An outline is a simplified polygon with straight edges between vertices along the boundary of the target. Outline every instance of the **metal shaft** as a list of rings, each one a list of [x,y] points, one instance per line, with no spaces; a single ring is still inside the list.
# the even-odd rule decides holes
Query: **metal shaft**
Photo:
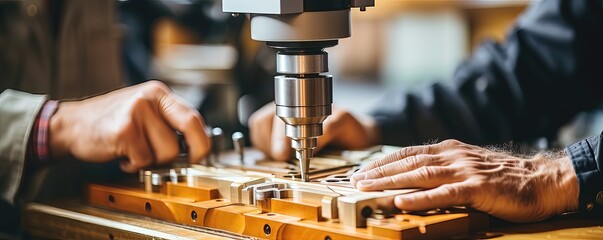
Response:
[[[291,145],[296,153],[296,157],[299,161],[300,172],[303,181],[309,181],[310,162],[313,156],[313,151],[317,145],[317,138],[323,134],[322,123],[331,113],[332,97],[332,77],[320,74],[328,71],[328,54],[321,49],[325,46],[317,47],[315,43],[294,47],[284,46],[277,55],[277,72],[286,75],[275,76],[275,91],[276,115],[286,123],[286,134],[291,140]]]

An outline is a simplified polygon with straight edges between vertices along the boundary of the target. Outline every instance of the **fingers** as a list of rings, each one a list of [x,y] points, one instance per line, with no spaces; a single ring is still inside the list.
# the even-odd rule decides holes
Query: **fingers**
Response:
[[[151,148],[156,164],[163,164],[173,160],[179,155],[179,145],[176,134],[156,112],[147,100],[143,106],[140,109],[140,115],[137,115],[139,124],[143,126],[145,136]],[[136,144],[136,140],[133,144]]]
[[[275,107],[274,103],[269,103],[254,113],[249,119],[250,125],[250,138],[252,143],[255,147],[274,160],[285,161],[289,159],[291,153],[290,140],[285,134],[285,123],[275,115]]]
[[[386,165],[390,163],[404,159],[413,156],[421,154],[433,154],[439,152],[439,145],[424,145],[422,146],[414,146],[406,147],[398,151],[388,155],[382,159],[372,162],[355,173],[360,173],[365,172],[378,167]]]
[[[388,175],[384,177],[372,179],[357,181],[356,188],[362,191],[370,191],[390,189],[415,188],[433,188],[445,184],[461,180],[456,175],[456,169],[448,167],[433,166],[435,167],[421,167],[411,171],[392,175]]]
[[[275,160],[281,161],[285,161],[289,159],[291,155],[291,149],[290,142],[289,138],[285,135],[285,125],[283,121],[274,115],[273,117],[271,135],[270,156]]]
[[[384,165],[379,166],[367,171],[363,172],[358,172],[354,174],[351,178],[352,185],[355,187],[358,181],[381,178],[394,175],[401,173],[407,172],[425,166],[431,165],[432,162],[436,161],[440,157],[433,155],[419,154],[421,155],[412,155],[406,158],[396,161],[391,162]]]
[[[369,129],[365,128],[365,125],[360,122],[361,120],[347,111],[334,107],[332,116],[328,117],[323,123],[324,132],[323,136],[319,137],[317,149],[321,149],[325,146],[330,144],[345,149],[357,149],[369,147],[374,144],[374,136],[371,134]]]
[[[200,162],[209,151],[211,147],[211,143],[209,138],[206,134],[204,128],[205,124],[199,113],[185,104],[185,103],[170,92],[169,92],[159,97],[158,110],[163,119],[168,122],[170,126],[184,134],[185,140],[189,147],[189,162],[196,163]]]
[[[271,156],[271,142],[274,117],[275,107],[274,103],[269,103],[252,114],[249,119],[249,126],[250,140],[254,147],[263,152],[267,156]]]
[[[142,132],[136,131],[129,142],[128,147],[126,154],[127,160],[121,161],[120,166],[121,170],[128,173],[134,173],[140,169],[144,167],[148,166],[152,163],[154,158],[149,143]],[[130,144],[135,142],[137,144]]]
[[[394,202],[397,208],[408,211],[415,211],[456,206],[470,205],[471,201],[471,189],[463,182],[455,183],[445,184],[433,189],[395,196]]]

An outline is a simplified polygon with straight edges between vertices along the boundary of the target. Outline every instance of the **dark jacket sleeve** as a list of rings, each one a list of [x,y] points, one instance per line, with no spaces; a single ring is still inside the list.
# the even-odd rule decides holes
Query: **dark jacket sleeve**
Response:
[[[387,95],[372,115],[380,126],[383,143],[398,145],[420,144],[433,139],[455,138],[472,144],[491,144],[509,141],[529,141],[542,137],[553,138],[561,126],[569,121],[576,113],[593,108],[599,104],[603,96],[603,18],[602,0],[544,0],[536,3],[519,19],[514,28],[510,31],[504,44],[486,42],[479,47],[471,58],[458,67],[449,85],[436,84],[419,92],[410,94],[397,92]]]
[[[603,215],[603,177],[602,173],[603,163],[603,143],[603,132],[601,134],[578,142],[566,148],[566,151],[571,160],[579,182],[579,210],[597,215]]]

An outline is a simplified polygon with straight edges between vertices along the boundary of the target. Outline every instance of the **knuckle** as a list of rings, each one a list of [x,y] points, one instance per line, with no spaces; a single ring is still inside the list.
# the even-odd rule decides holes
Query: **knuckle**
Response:
[[[430,179],[436,176],[432,168],[426,167],[427,166],[423,166],[417,169],[417,174],[420,179]]]
[[[400,170],[401,171],[403,171],[408,168],[408,164],[406,162],[402,161],[397,161],[393,164],[395,164],[396,168]]]
[[[407,164],[410,166],[417,166],[421,165],[420,162],[419,158],[415,155],[413,155],[407,158]],[[425,165],[424,163],[423,166]]]
[[[463,143],[455,139],[448,139],[443,141],[442,140],[441,145],[446,146],[458,146],[463,144]]]
[[[347,122],[349,120],[353,119],[353,117],[350,112],[345,111],[341,110],[337,112],[337,117],[335,118],[336,122]]]
[[[471,188],[463,186],[458,186],[446,185],[445,189],[449,194],[449,196],[453,198],[456,202],[461,203],[465,203],[472,199],[472,193]]]
[[[418,162],[420,158],[422,163],[421,165],[424,166],[435,166],[442,165],[441,160],[439,157],[437,157],[426,155],[421,155],[421,157],[416,159]],[[419,164],[419,162],[416,163]]]
[[[387,179],[387,184],[389,184],[389,186],[396,186],[396,180],[394,176],[389,176],[385,179]]]
[[[199,114],[193,111],[191,111],[183,117],[183,120],[186,126],[197,125],[201,123],[201,118]]]
[[[396,152],[397,156],[399,159],[405,157],[403,156],[408,156],[412,151],[413,153],[416,148],[415,146],[409,146],[411,147],[406,147]]]
[[[166,94],[171,92],[171,89],[164,83],[158,80],[150,80],[145,83],[146,92],[147,91],[152,94]]]
[[[375,168],[375,173],[380,177],[386,176],[386,170],[384,166],[379,166]]]
[[[139,113],[144,110],[151,108],[151,104],[147,98],[142,94],[135,94],[131,99],[130,112],[129,112],[131,116],[133,116]]]
[[[385,159],[379,159],[381,160],[377,160],[370,163],[367,167],[369,169],[373,169],[378,168],[383,165],[382,162]]]
[[[473,154],[472,152],[466,149],[458,149],[453,151],[453,155],[457,155],[455,156],[462,158],[466,158],[472,156]]]
[[[448,196],[454,199],[458,200],[461,198],[459,189],[456,187],[452,186],[448,184],[444,185],[443,190],[446,194]]]
[[[412,148],[410,147],[405,147],[392,153],[386,157],[386,159],[399,160],[403,159],[408,153],[409,152],[409,148]]]

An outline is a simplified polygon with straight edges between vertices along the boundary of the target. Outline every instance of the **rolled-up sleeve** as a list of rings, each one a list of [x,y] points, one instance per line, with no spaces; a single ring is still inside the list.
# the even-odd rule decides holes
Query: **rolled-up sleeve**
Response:
[[[603,215],[603,177],[601,169],[602,169],[602,147],[603,133],[602,133],[596,136],[582,140],[566,148],[566,151],[570,157],[579,182],[579,187],[580,191],[579,198],[579,210],[599,215]]]
[[[13,204],[18,191],[21,184],[21,180],[23,175],[28,143],[33,126],[38,113],[46,100],[46,96],[42,95],[36,95],[7,89],[0,94],[0,194],[1,200]]]

